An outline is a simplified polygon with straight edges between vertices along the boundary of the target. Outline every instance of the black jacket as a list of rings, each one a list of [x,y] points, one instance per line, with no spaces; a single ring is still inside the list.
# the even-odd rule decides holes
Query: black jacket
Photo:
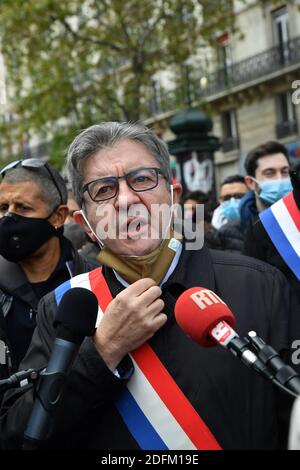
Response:
[[[221,244],[222,249],[226,250],[242,252],[244,235],[241,228],[241,223],[239,218],[237,220],[229,222],[219,228],[218,234]]]
[[[245,235],[244,243],[242,252],[246,255],[262,260],[278,268],[286,277],[297,298],[300,305],[300,282],[281,256],[274,245],[259,218],[257,218],[253,223],[249,225]]]
[[[4,341],[7,346],[8,352],[5,365],[0,365],[0,379],[11,373],[18,367],[19,363],[24,356],[29,346],[36,323],[36,316],[38,304],[41,297],[52,290],[66,280],[78,274],[88,271],[97,265],[97,263],[89,263],[79,255],[68,240],[63,237],[61,239],[61,256],[59,262],[54,271],[46,282],[34,284],[29,283],[24,273],[17,263],[10,262],[0,256],[0,340]]]
[[[290,347],[289,327],[289,288],[281,273],[267,264],[249,258],[204,248],[198,251],[183,251],[176,269],[161,290],[168,320],[150,341],[152,348],[213,433],[222,447],[226,449],[244,449],[277,448],[280,429],[278,423],[278,404],[273,386],[250,370],[229,353],[218,347],[206,349],[200,347],[185,335],[177,325],[173,314],[175,302],[180,292],[193,286],[202,286],[213,290],[227,303],[236,316],[236,329],[243,337],[250,330],[254,330],[277,350],[282,351]],[[138,445],[127,429],[113,404],[127,381],[118,379],[106,366],[97,352],[91,339],[85,338],[67,379],[65,389],[56,418],[56,428],[52,438],[45,446],[50,448],[119,449],[137,449]],[[4,396],[0,422],[0,431],[10,449],[21,445],[23,433],[30,414],[34,398],[32,388],[10,391]],[[37,318],[37,325],[29,351],[21,365],[22,369],[44,366],[49,359],[54,332],[52,322],[56,307],[53,292],[42,299]],[[113,296],[117,295],[123,288],[116,279],[111,269],[104,268],[104,273]]]

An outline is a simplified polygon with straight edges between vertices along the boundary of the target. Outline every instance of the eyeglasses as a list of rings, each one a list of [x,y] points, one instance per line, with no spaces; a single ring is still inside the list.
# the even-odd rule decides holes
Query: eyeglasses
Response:
[[[51,180],[56,188],[58,193],[60,197],[60,204],[64,204],[62,195],[61,191],[49,166],[46,162],[39,159],[33,158],[29,158],[31,159],[17,160],[12,162],[5,166],[0,172],[0,176],[4,177],[5,173],[7,173],[7,171],[11,170],[19,166],[30,169],[35,169],[45,167]]]
[[[220,200],[223,202],[229,201],[231,198],[240,199],[245,196],[245,193],[234,193],[232,194],[228,194],[222,197],[220,197]]]
[[[158,175],[165,177],[160,169],[156,168],[142,168],[130,172],[122,176],[118,177],[113,176],[100,178],[83,185],[82,194],[87,190],[91,199],[95,202],[101,202],[115,197],[119,190],[119,180],[125,179],[128,186],[135,192],[141,192],[153,189],[158,186]]]

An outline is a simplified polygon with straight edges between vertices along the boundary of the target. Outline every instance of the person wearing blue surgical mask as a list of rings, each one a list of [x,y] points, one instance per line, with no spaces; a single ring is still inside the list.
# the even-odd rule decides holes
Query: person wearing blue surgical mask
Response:
[[[244,181],[244,177],[240,175],[234,175],[225,179],[222,184],[220,190],[220,194],[219,198],[220,204],[220,210],[222,214],[225,218],[227,222],[235,220],[239,218],[239,206],[241,198],[247,193],[247,187]]]
[[[239,204],[240,200],[234,197],[231,197],[229,201],[224,202],[222,205],[222,211],[224,216],[228,221],[232,221],[238,219],[239,217]]]
[[[219,197],[220,205],[217,209],[220,213],[224,221],[219,228],[218,233],[221,243],[222,248],[226,250],[237,251],[241,251],[243,240],[243,236],[240,227],[240,213],[239,209],[241,200],[248,191],[247,187],[244,181],[244,177],[240,175],[234,175],[226,178],[223,182],[220,189],[220,193]]]
[[[247,173],[245,181],[249,189],[254,192],[257,210],[260,212],[279,200],[292,191],[292,186],[290,181],[289,172],[290,167],[287,150],[283,145],[278,142],[268,142],[250,151],[246,159],[245,166]]]

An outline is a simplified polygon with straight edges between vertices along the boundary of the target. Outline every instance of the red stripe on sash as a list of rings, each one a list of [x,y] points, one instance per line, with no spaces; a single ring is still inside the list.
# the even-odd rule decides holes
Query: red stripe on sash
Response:
[[[168,372],[149,344],[146,343],[136,350],[130,353],[133,358],[147,379],[166,406],[198,450],[222,450],[216,439]],[[102,272],[101,268],[91,271],[89,276],[91,287],[97,298],[100,306],[103,312],[105,311],[107,306],[112,299],[111,293]]]
[[[102,273],[102,267],[95,269],[89,273],[89,277],[91,288],[97,298],[99,306],[104,313],[108,305],[112,299],[112,295],[110,291],[107,283]]]
[[[300,212],[295,202],[293,192],[292,192],[282,199],[286,207],[296,226],[299,231],[300,231]]]
[[[148,343],[145,343],[144,345],[131,353],[132,356],[154,389],[168,408],[174,417],[191,440],[198,450],[221,450],[220,446],[208,428],[166,369]]]

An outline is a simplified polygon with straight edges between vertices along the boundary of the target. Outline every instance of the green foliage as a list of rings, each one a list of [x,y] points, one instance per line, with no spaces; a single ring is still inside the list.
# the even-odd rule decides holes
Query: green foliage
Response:
[[[102,120],[138,120],[145,114],[152,88],[152,75],[168,66],[179,70],[181,65],[197,47],[213,43],[216,35],[224,31],[231,31],[234,24],[232,9],[233,0],[28,0],[0,0],[0,35],[8,73],[8,82],[14,91],[14,111],[22,117],[22,124],[18,132],[26,135],[37,134],[47,140],[54,135],[51,157],[54,163],[59,165],[63,158],[63,150],[74,130]],[[2,128],[2,136],[7,135],[7,128]]]

